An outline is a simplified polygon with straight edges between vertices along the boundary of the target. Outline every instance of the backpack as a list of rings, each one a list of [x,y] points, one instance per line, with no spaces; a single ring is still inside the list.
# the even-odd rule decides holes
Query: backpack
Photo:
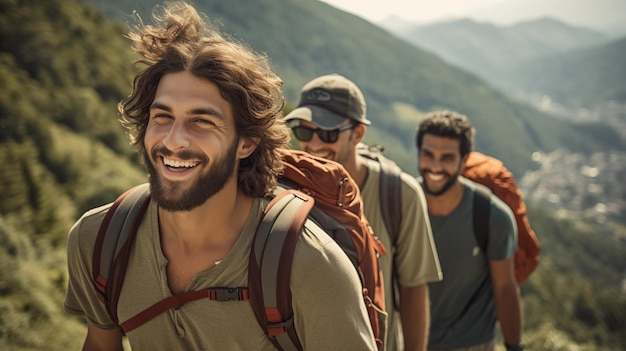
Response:
[[[500,160],[472,150],[469,155],[462,175],[467,178],[486,187],[511,208],[516,220],[518,231],[518,248],[514,256],[515,275],[519,285],[525,282],[528,277],[535,269],[538,263],[541,247],[537,237],[526,216],[526,207],[521,194],[511,173]],[[489,219],[489,194],[481,190],[475,193],[479,195],[474,197],[474,208],[473,217],[475,237],[480,247],[485,251],[489,233],[488,227]]]
[[[400,230],[402,219],[401,192],[402,185],[401,176],[402,170],[396,163],[384,154],[384,147],[381,145],[368,145],[360,142],[357,146],[357,153],[369,159],[379,162],[381,167],[379,191],[379,197],[381,202],[380,206],[384,223],[390,238],[394,253],[397,252],[397,239]],[[392,289],[394,309],[399,311],[399,293],[397,271],[395,264],[395,260],[392,260]]]
[[[117,304],[128,260],[137,230],[150,200],[149,185],[143,184],[130,189],[116,199],[101,224],[94,248],[93,261],[93,273],[94,283],[99,299],[104,303],[111,318],[127,333],[163,312],[185,303],[203,298],[220,301],[249,300],[259,323],[272,343],[280,350],[302,350],[294,324],[289,280],[292,261],[298,236],[306,220],[311,219],[326,231],[346,253],[357,270],[363,286],[363,298],[378,347],[382,349],[386,332],[386,319],[383,281],[378,265],[378,256],[386,254],[386,250],[374,235],[363,213],[360,192],[356,184],[340,164],[293,150],[281,150],[285,172],[279,177],[279,184],[272,199],[264,211],[253,242],[248,265],[248,287],[219,287],[174,295],[160,301],[121,324],[117,317]]]

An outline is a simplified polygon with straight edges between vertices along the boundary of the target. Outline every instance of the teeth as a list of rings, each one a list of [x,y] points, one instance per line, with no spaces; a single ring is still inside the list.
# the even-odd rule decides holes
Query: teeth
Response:
[[[167,166],[178,168],[184,167],[185,168],[191,168],[196,166],[199,162],[195,161],[182,161],[172,160],[164,158],[164,164]]]
[[[429,173],[428,176],[429,179],[433,181],[439,181],[443,179],[445,177],[441,174],[435,174]]]

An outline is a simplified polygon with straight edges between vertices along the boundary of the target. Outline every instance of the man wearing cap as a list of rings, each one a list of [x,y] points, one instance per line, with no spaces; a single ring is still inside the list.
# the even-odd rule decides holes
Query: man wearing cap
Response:
[[[379,260],[385,284],[385,300],[389,317],[388,334],[385,342],[386,350],[426,350],[429,326],[429,299],[427,283],[442,280],[442,275],[429,222],[424,193],[414,177],[404,172],[401,174],[402,186],[402,220],[395,247],[391,242],[391,237],[386,228],[382,214],[379,186],[381,169],[379,163],[359,155],[356,147],[363,139],[370,121],[366,119],[366,105],[362,92],[352,81],[338,74],[331,74],[315,78],[303,87],[299,104],[285,119],[303,150],[311,154],[341,163],[359,185],[364,202],[365,214],[375,233],[390,252]],[[395,280],[399,283],[399,312],[394,309],[392,284]]]

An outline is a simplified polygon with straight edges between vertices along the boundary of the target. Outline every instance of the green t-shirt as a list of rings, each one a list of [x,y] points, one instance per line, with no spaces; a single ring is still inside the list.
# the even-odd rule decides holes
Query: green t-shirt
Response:
[[[504,260],[511,256],[517,248],[517,231],[514,217],[510,208],[493,194],[490,203],[491,207],[487,253],[480,249],[473,233],[473,200],[476,184],[462,177],[465,184],[465,190],[459,206],[446,216],[430,216],[433,233],[444,278],[441,282],[429,283],[431,303],[431,326],[429,340],[429,349],[453,349],[470,346],[489,341],[495,337],[496,327],[496,316],[488,260]]]

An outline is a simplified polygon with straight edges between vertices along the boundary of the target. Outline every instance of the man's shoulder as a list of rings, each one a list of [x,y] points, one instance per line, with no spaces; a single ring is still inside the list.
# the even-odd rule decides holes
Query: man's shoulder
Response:
[[[418,192],[422,192],[423,190],[416,177],[404,171],[402,171],[400,175],[401,180],[403,185],[403,190],[408,187],[409,188],[414,189]]]
[[[498,226],[515,226],[515,218],[513,212],[510,207],[487,187],[466,178],[464,178],[464,185],[473,192],[473,196],[478,196],[478,189],[481,188],[483,189],[482,193],[488,193],[490,205],[490,216],[492,223],[498,223]]]
[[[332,280],[330,276],[343,277],[346,271],[351,271],[352,264],[341,246],[332,238],[330,233],[327,232],[313,220],[308,219],[303,227],[297,242],[293,259],[293,263],[294,271],[304,274],[310,274],[314,271],[324,271],[326,278]]]
[[[83,237],[87,236],[92,237],[94,241],[100,226],[109,210],[111,209],[112,203],[107,204],[89,210],[84,213],[74,224],[70,230],[70,239],[74,236],[79,236]]]
[[[400,169],[399,176],[402,186],[402,192],[407,191],[412,189],[417,191],[421,191],[421,187],[415,177],[404,171],[405,170]],[[379,178],[383,176],[382,167],[379,162],[375,160],[367,159],[368,170],[370,175],[376,174],[376,176],[371,178],[381,179]],[[376,185],[377,189],[380,185],[380,181],[378,181]],[[395,173],[390,176],[396,176]]]
[[[328,244],[332,245],[336,244],[335,240],[331,237],[331,233],[330,233],[316,222],[310,216],[305,222],[302,231],[301,236],[302,240],[300,240],[304,246],[306,246],[310,249],[321,251],[325,251]]]

